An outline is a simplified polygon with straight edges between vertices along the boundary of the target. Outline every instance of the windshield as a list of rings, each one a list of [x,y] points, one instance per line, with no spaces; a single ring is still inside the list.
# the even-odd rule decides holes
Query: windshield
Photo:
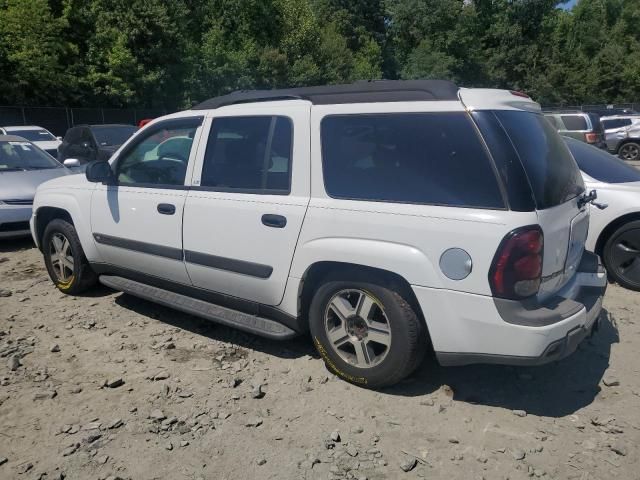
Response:
[[[622,160],[602,150],[575,139],[563,137],[564,140],[577,163],[580,169],[585,173],[596,180],[607,183],[617,183],[640,182],[640,171]]]
[[[584,184],[578,167],[568,149],[554,128],[542,115],[521,111],[496,111],[495,114],[510,138],[519,156],[533,191],[537,206],[540,210],[550,208],[562,204],[584,192]]]
[[[13,171],[32,170],[58,168],[62,168],[62,165],[37,147],[29,142],[23,141],[0,141],[0,172]]]
[[[30,141],[52,141],[56,139],[51,133],[43,129],[27,129],[23,130],[11,130],[8,134],[18,136]]]
[[[133,126],[124,125],[122,126],[100,126],[92,127],[91,129],[99,146],[117,146],[121,145],[138,130]]]

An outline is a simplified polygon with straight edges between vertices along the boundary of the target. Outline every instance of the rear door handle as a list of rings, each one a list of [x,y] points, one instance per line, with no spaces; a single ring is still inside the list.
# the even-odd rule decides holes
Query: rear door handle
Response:
[[[277,228],[285,228],[287,221],[286,217],[280,215],[272,214],[264,214],[262,217],[262,222],[265,226]]]
[[[163,203],[161,203],[157,205],[157,211],[161,214],[167,215],[171,215],[175,214],[176,209],[175,205],[171,204]]]

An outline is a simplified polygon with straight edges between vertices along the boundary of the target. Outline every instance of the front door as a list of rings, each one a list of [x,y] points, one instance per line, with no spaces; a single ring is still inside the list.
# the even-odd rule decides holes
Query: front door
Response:
[[[133,138],[111,165],[114,170],[115,185],[99,185],[92,195],[91,218],[93,236],[104,262],[115,267],[184,284],[191,284],[183,262],[182,243],[182,216],[187,192],[185,184],[195,152],[202,119],[198,117],[163,121]]]
[[[290,101],[272,114],[257,108],[255,114],[217,116],[207,121],[208,139],[205,153],[195,169],[194,180],[186,202],[184,220],[184,246],[187,269],[194,286],[268,305],[278,305],[283,296],[295,247],[309,200],[310,189],[309,144],[309,105],[302,102]]]

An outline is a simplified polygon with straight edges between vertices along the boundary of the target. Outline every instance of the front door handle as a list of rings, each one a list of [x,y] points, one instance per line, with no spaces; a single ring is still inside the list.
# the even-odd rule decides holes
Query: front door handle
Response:
[[[167,215],[171,215],[175,214],[176,209],[175,205],[171,204],[163,203],[161,203],[157,205],[157,211],[161,214]]]
[[[264,214],[262,217],[262,222],[265,226],[277,228],[285,228],[287,221],[286,217],[280,215],[272,214]]]

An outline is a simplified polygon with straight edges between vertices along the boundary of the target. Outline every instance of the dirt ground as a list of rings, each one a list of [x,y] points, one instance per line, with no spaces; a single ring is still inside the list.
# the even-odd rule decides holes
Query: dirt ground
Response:
[[[104,288],[78,299],[60,294],[48,280],[39,252],[27,240],[0,242],[0,479],[343,479],[528,479],[640,479],[640,295],[611,285],[607,293],[600,331],[572,356],[558,363],[532,369],[491,366],[440,368],[429,358],[410,379],[393,388],[375,392],[349,385],[329,374],[306,338],[280,343],[244,334]]]

